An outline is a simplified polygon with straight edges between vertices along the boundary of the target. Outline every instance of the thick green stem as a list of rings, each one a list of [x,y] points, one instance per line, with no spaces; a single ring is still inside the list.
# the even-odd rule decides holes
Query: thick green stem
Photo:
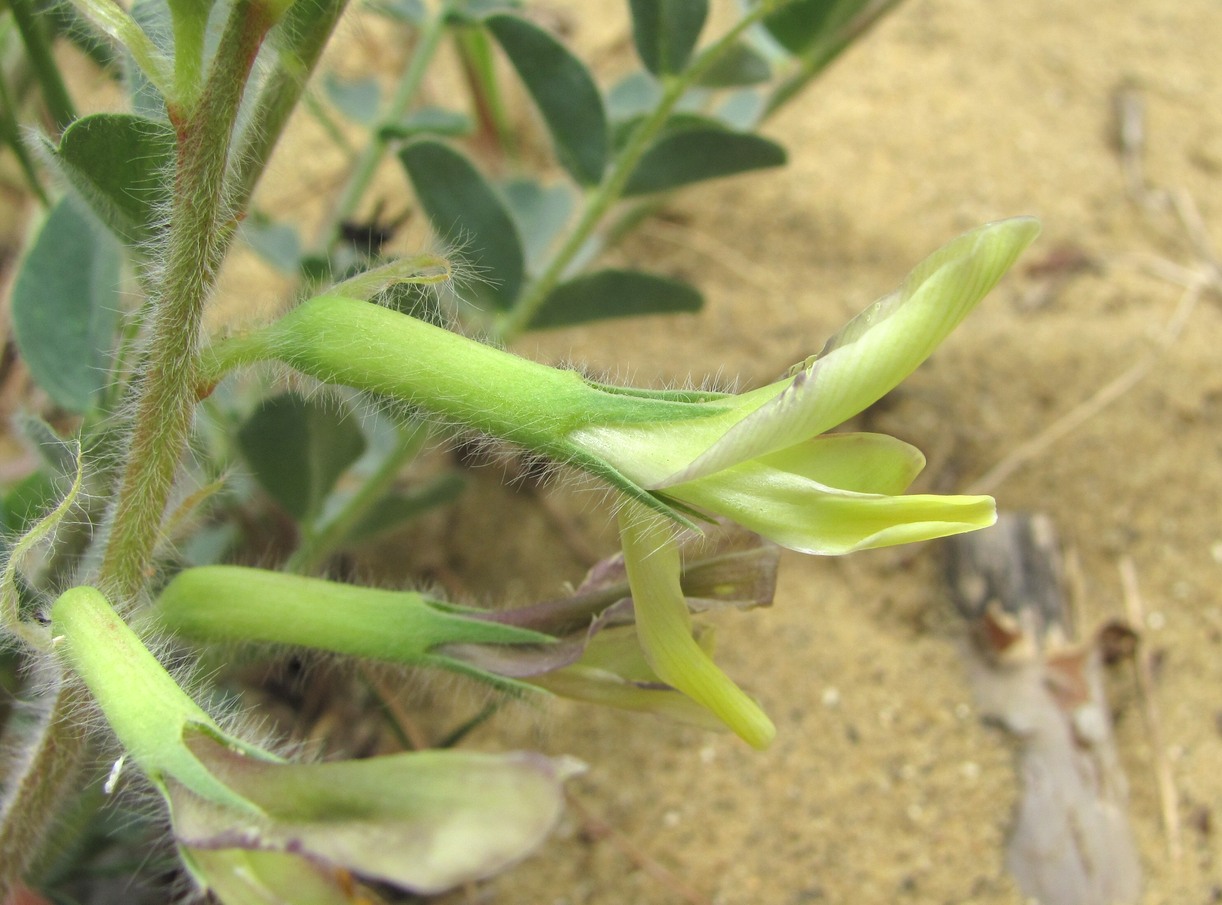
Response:
[[[526,329],[549,294],[565,275],[569,266],[581,251],[608,210],[617,202],[641,158],[664,127],[675,107],[689,88],[726,52],[733,46],[742,33],[762,17],[769,8],[763,3],[746,15],[731,29],[699,55],[685,71],[667,83],[662,97],[652,112],[634,129],[625,146],[616,156],[601,184],[587,196],[580,219],[539,275],[526,286],[514,306],[497,324],[497,337],[508,342]]]
[[[148,352],[136,392],[135,421],[126,456],[126,465],[111,520],[100,578],[108,592],[121,601],[130,598],[142,587],[152,560],[172,483],[189,433],[196,401],[199,336],[204,306],[236,227],[223,198],[230,136],[251,65],[271,22],[255,0],[239,0],[232,11],[199,102],[176,123],[179,136],[174,202],[166,242],[164,272],[155,291]]]

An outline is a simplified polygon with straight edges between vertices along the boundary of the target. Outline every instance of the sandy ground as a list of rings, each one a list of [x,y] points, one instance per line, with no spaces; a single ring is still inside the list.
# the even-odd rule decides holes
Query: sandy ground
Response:
[[[1167,208],[1147,210],[1130,198],[1116,140],[1115,93],[1129,87],[1144,105],[1146,179],[1193,199],[1210,233],[1222,242],[1222,129],[1222,14],[1212,0],[996,4],[951,0],[911,0],[845,56],[821,82],[765,129],[792,152],[790,166],[685,195],[622,251],[622,259],[693,278],[709,295],[705,313],[620,331],[607,327],[527,339],[519,348],[547,360],[571,358],[646,382],[673,382],[717,372],[761,383],[817,347],[847,316],[894,286],[920,257],[967,227],[1016,213],[1039,216],[1045,234],[1012,275],[870,424],[919,445],[931,460],[922,486],[962,490],[1162,347],[1148,374],[992,489],[1002,509],[1047,512],[1082,565],[1084,625],[1123,614],[1119,562],[1132,558],[1145,606],[1143,637],[1160,664],[1153,704],[1162,722],[1162,750],[1155,750],[1128,670],[1113,676],[1118,742],[1131,787],[1131,815],[1147,879],[1144,902],[1202,905],[1222,900],[1222,598],[1222,549],[1218,460],[1222,447],[1222,314],[1216,294],[1181,308],[1184,287],[1152,270],[1160,259],[1197,272],[1205,267],[1188,232]],[[796,905],[815,902],[1018,903],[1022,898],[1003,868],[1004,841],[1016,791],[1012,751],[1001,734],[980,722],[960,657],[963,629],[950,609],[934,545],[835,560],[786,557],[775,607],[720,626],[721,659],[760,698],[778,723],[778,741],[761,755],[736,740],[567,705],[499,723],[480,740],[488,745],[527,744],[579,756],[592,768],[573,788],[586,814],[574,813],[554,843],[507,877],[452,901],[578,905],[685,902]],[[476,589],[488,592],[522,581],[521,555],[532,527],[516,516],[511,528],[474,501],[454,526],[457,542],[502,552],[459,555]],[[1179,795],[1178,857],[1171,855],[1155,775],[1161,758]],[[623,25],[576,17],[574,41],[615,56]],[[610,547],[598,508],[577,501],[573,511],[597,549]],[[546,593],[553,575],[537,574],[519,590]],[[1091,266],[1050,278],[1058,262],[1076,258]],[[1165,344],[1177,311],[1187,311],[1183,332]],[[577,563],[560,561],[558,575],[575,580]]]
[[[764,131],[790,149],[791,165],[684,194],[617,253],[619,260],[688,277],[706,291],[707,310],[696,316],[529,336],[518,350],[546,361],[573,360],[644,383],[672,383],[717,374],[757,385],[817,348],[846,318],[892,287],[926,254],[964,229],[1000,217],[1029,213],[1043,220],[1045,234],[1017,269],[922,370],[873,415],[870,425],[919,445],[930,459],[919,489],[962,490],[1161,348],[1141,381],[991,488],[1002,509],[1046,511],[1082,564],[1085,625],[1122,614],[1119,562],[1132,559],[1145,603],[1144,640],[1159,662],[1153,705],[1162,721],[1161,748],[1155,749],[1128,671],[1113,676],[1119,747],[1132,790],[1131,815],[1147,878],[1146,905],[1202,905],[1222,901],[1222,527],[1218,462],[1222,449],[1222,306],[1207,292],[1189,309],[1177,278],[1207,268],[1189,232],[1169,207],[1139,205],[1129,194],[1115,139],[1115,92],[1125,86],[1145,105],[1145,177],[1192,200],[1209,232],[1222,243],[1222,12],[1213,0],[980,3],[969,0],[909,0]],[[551,844],[516,870],[479,888],[450,895],[449,903],[792,905],[826,902],[1014,904],[1022,900],[1002,863],[1015,788],[1013,751],[1000,733],[982,724],[961,663],[963,628],[950,607],[934,544],[833,560],[786,556],[775,607],[722,620],[719,659],[771,712],[780,733],[770,751],[755,753],[733,738],[569,704],[511,708],[473,740],[486,748],[527,746],[582,758],[591,770],[573,784],[575,806]],[[584,572],[580,546],[607,553],[615,544],[598,496],[548,489],[534,503],[498,486],[495,469],[484,469],[456,513],[430,523],[443,537],[413,557],[458,576],[471,594],[522,599],[552,593]],[[574,42],[613,69],[627,51],[625,11],[607,3],[596,14],[567,12]],[[276,160],[260,200],[272,208],[301,205],[300,180],[321,164],[289,143]],[[225,276],[251,318],[280,299],[277,285],[250,283],[241,264]],[[1165,763],[1179,796],[1178,857],[1163,825],[1154,765]],[[390,171],[386,189],[405,198],[402,177]],[[342,40],[371,41],[352,25]],[[1166,341],[1179,311],[1184,329]]]

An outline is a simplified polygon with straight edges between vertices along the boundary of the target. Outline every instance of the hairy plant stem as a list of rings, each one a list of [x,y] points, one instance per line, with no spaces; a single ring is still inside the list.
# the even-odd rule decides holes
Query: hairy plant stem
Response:
[[[38,856],[65,799],[74,789],[87,745],[86,731],[74,722],[85,705],[82,686],[64,676],[57,687],[47,695],[39,725],[32,732],[21,762],[15,764],[7,780],[5,797],[0,807],[0,903],[7,903],[11,893]]]
[[[176,468],[186,443],[195,401],[199,327],[204,304],[234,227],[226,218],[223,195],[228,143],[250,67],[271,23],[255,0],[238,0],[227,24],[203,93],[190,111],[179,111],[175,123],[179,135],[174,204],[166,243],[164,269],[157,290],[145,370],[137,385],[136,416],[117,502],[111,514],[100,580],[124,600],[136,596],[146,580]],[[11,778],[0,826],[0,902],[40,850],[40,844],[79,771],[86,745],[82,728],[73,721],[83,704],[81,687],[63,675],[50,697],[39,733]]]
[[[250,68],[270,23],[255,0],[239,0],[232,11],[202,94],[193,109],[177,117],[178,147],[174,199],[165,246],[164,270],[154,292],[155,303],[150,323],[150,338],[143,371],[136,385],[135,418],[116,504],[111,514],[100,579],[107,592],[116,600],[129,600],[143,586],[154,552],[172,483],[187,440],[195,405],[200,326],[204,307],[236,225],[224,197],[229,141]]]
[[[656,107],[633,131],[622,150],[616,155],[601,184],[587,196],[579,221],[541,272],[525,288],[512,308],[494,326],[497,339],[507,343],[526,329],[549,294],[566,274],[570,265],[578,256],[606,213],[619,199],[638,163],[665,125],[675,107],[689,88],[730,48],[745,31],[773,9],[770,4],[759,4],[696,58],[687,69],[666,83],[663,94]]]
[[[110,512],[100,579],[122,601],[136,597],[146,581],[175,473],[187,441],[195,402],[200,324],[203,308],[235,226],[225,207],[224,190],[230,136],[251,66],[271,22],[258,0],[236,0],[203,91],[190,110],[170,109],[179,136],[174,194],[161,277],[155,288],[151,333],[143,371],[135,390],[135,418],[116,504]],[[40,844],[78,773],[87,742],[75,719],[83,705],[83,690],[71,679],[62,675],[49,700],[39,734],[12,775],[0,825],[0,903],[39,852]]]
[[[315,68],[339,18],[347,7],[348,0],[315,0],[314,17],[306,23],[297,23],[294,17],[299,10],[292,6],[278,31],[284,34],[276,65],[261,88],[250,117],[250,124],[240,138],[233,166],[231,203],[240,211],[244,210],[284,128],[301,97],[308,79]],[[308,7],[300,4],[302,11]]]

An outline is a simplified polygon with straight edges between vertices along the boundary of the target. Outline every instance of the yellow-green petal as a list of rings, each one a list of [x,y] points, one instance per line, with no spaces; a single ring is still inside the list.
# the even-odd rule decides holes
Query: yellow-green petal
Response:
[[[661,681],[646,662],[635,626],[626,625],[603,630],[590,640],[581,659],[572,665],[531,677],[528,681],[554,694],[574,700],[636,712],[653,714],[663,718],[708,730],[725,730],[725,725],[713,714],[690,698]],[[710,631],[697,636],[697,643],[708,652]]]
[[[669,525],[636,504],[627,504],[621,510],[619,519],[625,562],[632,591],[638,636],[647,661],[659,678],[708,709],[744,740],[756,748],[765,748],[775,736],[775,727],[761,708],[718,668],[693,637],[690,615],[680,585],[681,566],[678,548]]]
[[[668,489],[667,493],[687,504],[731,520],[787,548],[803,553],[838,555],[866,549],[931,539],[987,527],[996,520],[995,502],[988,496],[897,495],[855,492],[826,486],[799,472],[776,467],[775,461],[788,459],[788,450]]]
[[[893,495],[903,493],[925,466],[925,458],[919,449],[890,435],[865,432],[847,432],[823,435],[762,457],[758,460],[768,467],[791,472],[830,488],[858,493]]]
[[[1026,216],[986,224],[959,237],[930,255],[910,273],[900,288],[857,316],[829,341],[812,363],[787,380],[742,396],[742,405],[758,405],[691,463],[660,482],[647,485],[654,489],[671,487],[793,445],[834,428],[878,400],[913,372],[994,286],[1039,232],[1039,222]]]

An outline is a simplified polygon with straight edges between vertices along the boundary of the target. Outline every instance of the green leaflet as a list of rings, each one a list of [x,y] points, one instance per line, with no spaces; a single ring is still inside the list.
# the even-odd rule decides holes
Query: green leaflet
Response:
[[[323,504],[340,476],[364,451],[365,439],[353,415],[334,404],[327,405],[290,394],[284,394],[264,401],[238,432],[238,440],[244,456],[262,487],[297,521],[310,521],[320,513]]]
[[[77,120],[63,135],[58,146],[52,152],[64,175],[104,223],[128,246],[146,245],[156,237],[159,223],[169,204],[175,137],[172,128],[165,122],[131,114],[98,114]]]
[[[12,315],[18,347],[36,381],[61,408],[81,414],[93,409],[97,394],[108,382],[109,354],[120,303],[120,249],[114,238],[97,227],[78,200],[66,197],[51,210],[22,262],[12,293]]]
[[[473,274],[471,288],[479,299],[500,310],[509,309],[517,297],[524,276],[524,255],[518,231],[505,205],[466,157],[444,144],[431,140],[419,140],[402,149],[399,156],[410,178],[420,203],[441,240],[452,246]]]
[[[708,15],[708,0],[630,0],[633,25],[633,38],[639,56],[647,69],[653,74],[661,76],[679,73],[686,67]]]
[[[617,269],[605,269],[561,283],[549,294],[529,325],[535,329],[561,327],[595,320],[656,314],[698,311],[702,306],[704,297],[694,287],[682,281],[640,271]]]
[[[486,18],[485,23],[501,45],[536,103],[549,129],[559,162],[582,185],[597,185],[601,180],[608,152],[607,125],[601,96],[592,76],[583,64],[552,36],[525,20],[512,15],[498,14]]]
[[[664,135],[645,153],[628,181],[624,194],[630,196],[668,190],[693,183],[737,174],[757,169],[779,166],[786,162],[787,156],[783,147],[758,135],[730,131],[716,126],[702,126],[683,129]]]

